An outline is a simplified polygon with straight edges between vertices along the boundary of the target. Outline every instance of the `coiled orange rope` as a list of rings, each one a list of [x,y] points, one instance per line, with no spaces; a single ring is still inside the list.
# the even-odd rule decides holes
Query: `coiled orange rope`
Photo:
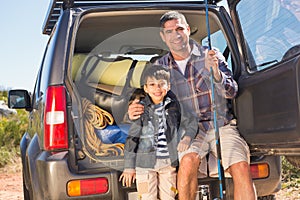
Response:
[[[100,129],[104,129],[107,125],[112,125],[114,122],[113,116],[108,112],[93,104],[92,104],[88,99],[84,98],[82,100],[82,104],[84,116],[84,122],[86,137],[86,141],[90,148],[95,151],[95,155],[98,156],[113,156],[124,155],[124,144],[120,143],[110,144],[103,143],[100,138],[99,138],[95,132],[94,128]]]

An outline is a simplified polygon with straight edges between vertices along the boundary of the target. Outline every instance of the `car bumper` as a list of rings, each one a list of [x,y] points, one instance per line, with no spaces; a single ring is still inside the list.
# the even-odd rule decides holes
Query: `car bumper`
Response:
[[[251,162],[251,164],[263,163],[267,163],[269,167],[269,176],[265,178],[259,179],[254,179],[253,181],[256,189],[257,195],[258,197],[263,196],[267,196],[273,194],[274,194],[280,190],[281,186],[281,161],[280,156],[266,156]],[[218,177],[213,178],[207,177],[209,178],[198,179],[199,187],[198,185],[199,191],[200,194],[201,192],[201,186],[205,186],[210,189],[208,191],[211,199],[218,197],[219,197],[219,181]],[[226,190],[226,199],[233,199],[234,197],[233,190],[234,192],[233,182],[232,178],[226,178],[225,182]],[[200,196],[202,195],[201,193]]]
[[[68,199],[96,199],[109,200],[114,199],[127,200],[129,196],[134,196],[135,189],[133,188],[126,189],[121,187],[118,180],[119,174],[118,170],[105,170],[105,172],[99,172],[91,174],[87,172],[83,173],[75,173],[71,171],[69,167],[67,157],[69,152],[63,152],[51,155],[47,152],[42,152],[35,161],[35,167],[31,166],[30,168],[33,199],[49,199],[53,200]],[[67,191],[67,185],[69,181],[74,180],[82,180],[87,179],[98,178],[100,177],[108,179],[108,191],[103,194],[80,196],[76,197],[72,197],[68,196]]]

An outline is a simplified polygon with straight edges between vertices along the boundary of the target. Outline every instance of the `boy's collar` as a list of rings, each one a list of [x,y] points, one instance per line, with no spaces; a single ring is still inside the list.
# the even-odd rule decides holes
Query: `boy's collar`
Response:
[[[147,94],[144,100],[145,107],[146,106],[148,106],[153,104],[151,100],[151,99],[148,94]],[[164,98],[162,103],[164,104],[162,105],[166,105],[172,101],[173,100],[169,97],[168,92],[167,94]]]

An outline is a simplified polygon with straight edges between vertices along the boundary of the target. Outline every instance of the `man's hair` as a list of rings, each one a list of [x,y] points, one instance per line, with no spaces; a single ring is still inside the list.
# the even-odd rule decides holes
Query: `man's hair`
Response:
[[[163,15],[162,16],[160,19],[160,27],[163,28],[164,28],[165,23],[170,20],[177,19],[181,19],[182,21],[183,22],[187,24],[188,24],[184,15],[181,13],[177,11],[169,11],[167,12]]]
[[[141,81],[142,85],[145,85],[148,78],[154,78],[158,80],[161,79],[166,80],[169,85],[170,81],[170,74],[169,70],[161,65],[150,65],[146,66],[145,70],[142,75]]]

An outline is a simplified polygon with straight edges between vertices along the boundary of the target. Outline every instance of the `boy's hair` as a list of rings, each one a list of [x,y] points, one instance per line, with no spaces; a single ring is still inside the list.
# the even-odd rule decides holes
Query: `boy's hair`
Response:
[[[142,85],[145,85],[148,78],[154,78],[158,80],[161,79],[166,80],[169,85],[170,81],[170,74],[169,70],[161,65],[147,65],[142,75],[141,80]]]
[[[161,29],[164,28],[165,23],[170,20],[177,19],[181,19],[182,21],[183,22],[187,24],[188,24],[186,19],[184,15],[181,13],[177,11],[171,11],[167,12],[163,15],[162,16],[160,19],[160,25]]]

